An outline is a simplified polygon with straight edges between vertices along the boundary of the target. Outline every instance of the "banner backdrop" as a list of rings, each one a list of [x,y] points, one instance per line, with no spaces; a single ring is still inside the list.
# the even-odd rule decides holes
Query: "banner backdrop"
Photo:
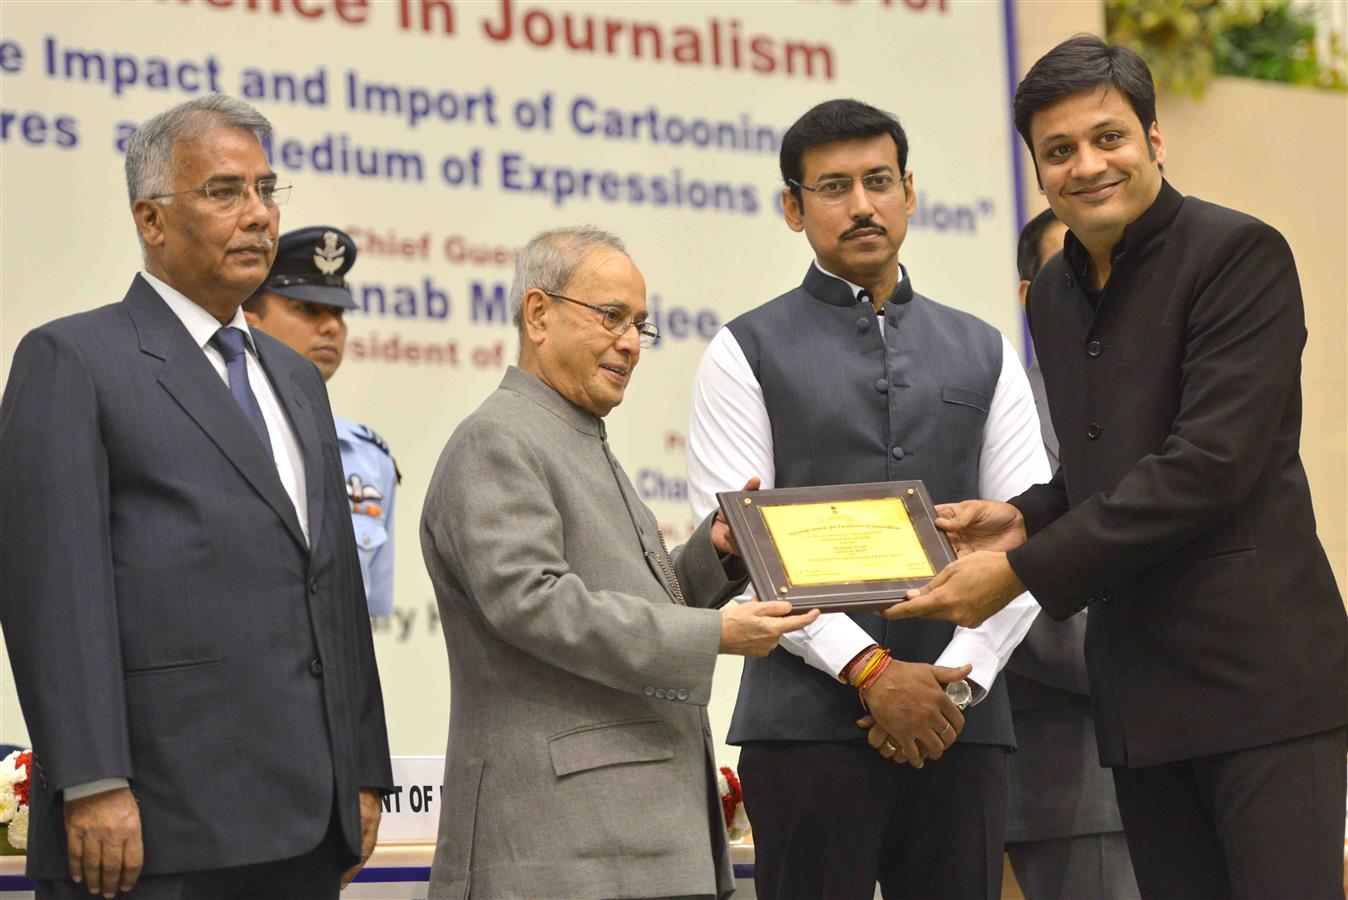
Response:
[[[121,164],[127,140],[147,117],[202,91],[221,91],[250,100],[273,121],[272,164],[295,191],[281,218],[282,230],[323,223],[349,230],[359,247],[346,362],[329,385],[337,413],[370,425],[388,440],[404,476],[396,504],[396,615],[375,625],[394,753],[442,754],[451,699],[441,627],[417,542],[420,509],[431,469],[452,428],[494,388],[517,349],[505,302],[516,250],[538,229],[591,222],[621,234],[648,283],[650,313],[665,339],[643,357],[624,404],[608,418],[614,449],[674,544],[692,530],[684,477],[684,434],[690,378],[710,336],[729,318],[798,284],[811,258],[809,246],[781,222],[777,152],[784,128],[815,102],[844,95],[898,114],[909,134],[918,208],[901,255],[919,292],[982,316],[1020,343],[1013,246],[1017,228],[1010,142],[1006,9],[1002,3],[953,0],[784,0],[780,2],[522,2],[518,0],[6,0],[0,10],[0,137],[3,141],[3,289],[0,323],[0,378],[24,332],[50,319],[118,300],[140,264]],[[739,678],[736,660],[722,660],[712,712],[717,738],[723,737]],[[0,741],[26,741],[8,668],[4,669]],[[4,502],[22,502],[21,486],[6,485]]]

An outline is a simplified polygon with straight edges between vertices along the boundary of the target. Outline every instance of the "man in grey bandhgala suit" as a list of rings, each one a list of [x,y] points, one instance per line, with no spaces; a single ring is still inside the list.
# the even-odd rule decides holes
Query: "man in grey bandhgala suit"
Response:
[[[646,317],[644,280],[616,238],[593,229],[571,229],[539,235],[518,260],[511,301],[521,336],[520,367],[510,367],[499,387],[454,433],[439,460],[423,510],[421,545],[440,605],[451,669],[452,695],[441,823],[431,881],[431,898],[726,896],[734,886],[706,711],[717,652],[766,655],[782,633],[813,620],[814,615],[790,616],[785,602],[724,604],[742,588],[746,576],[718,516],[708,516],[673,557],[666,552],[656,522],[609,449],[603,417],[620,402],[641,351],[659,336]]]

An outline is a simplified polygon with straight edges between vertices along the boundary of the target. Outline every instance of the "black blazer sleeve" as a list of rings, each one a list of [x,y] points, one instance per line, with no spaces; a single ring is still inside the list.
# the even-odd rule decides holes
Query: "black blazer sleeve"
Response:
[[[1061,466],[1055,472],[1050,482],[1033,486],[1010,501],[1022,513],[1028,535],[1033,536],[1069,510],[1069,505]]]

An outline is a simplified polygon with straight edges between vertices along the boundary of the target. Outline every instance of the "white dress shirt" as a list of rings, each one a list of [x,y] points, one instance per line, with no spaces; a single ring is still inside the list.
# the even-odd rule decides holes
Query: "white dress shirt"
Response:
[[[299,443],[269,379],[258,359],[251,332],[241,307],[227,326],[223,326],[207,311],[171,286],[144,270],[140,274],[159,294],[182,323],[227,386],[228,374],[224,357],[211,341],[221,326],[238,328],[245,333],[246,361],[249,384],[258,402],[269,434],[275,464],[282,483],[294,506],[306,544],[309,539],[307,508],[306,477]]]
[[[275,464],[283,486],[293,503],[306,544],[309,539],[305,471],[298,441],[266,373],[257,358],[250,329],[240,307],[227,327],[237,327],[246,334],[246,364],[250,386],[258,401],[269,435]],[[222,325],[210,313],[167,283],[142,270],[140,274],[156,291],[182,323],[227,386],[228,374],[223,355],[210,341]],[[64,800],[68,801],[128,786],[127,779],[116,777],[70,786],[63,791]]]
[[[763,490],[775,487],[775,471],[771,425],[759,383],[734,335],[723,326],[712,339],[697,370],[691,398],[687,444],[687,466],[690,502],[698,519],[716,507],[716,492],[740,490],[749,477],[761,477]],[[979,463],[979,497],[1005,501],[1050,476],[1031,390],[1016,352],[1003,335],[1002,369],[988,411]],[[958,627],[935,664],[954,668],[969,662],[976,703],[982,699],[1038,614],[1039,604],[1027,592],[975,629]],[[821,615],[813,624],[782,637],[781,645],[833,679],[873,638],[844,613]],[[855,297],[863,289],[847,282]],[[883,334],[886,320],[876,317]]]

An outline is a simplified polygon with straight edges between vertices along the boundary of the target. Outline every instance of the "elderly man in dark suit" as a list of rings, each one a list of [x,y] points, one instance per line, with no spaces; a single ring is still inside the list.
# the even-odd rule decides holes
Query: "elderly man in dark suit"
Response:
[[[379,793],[391,780],[381,697],[332,416],[321,377],[310,362],[247,325],[239,306],[263,280],[272,260],[284,194],[261,146],[271,126],[246,103],[210,94],[146,121],[127,151],[128,188],[145,263],[121,302],[52,322],[27,335],[17,349],[0,412],[0,481],[24,485],[24,501],[0,504],[0,616],[35,754],[28,867],[40,898],[131,892],[134,897],[334,897],[372,850],[379,820]]]
[[[1091,604],[1086,650],[1102,763],[1111,766],[1135,872],[1144,897],[1340,897],[1348,714],[1348,617],[1316,529],[1307,477],[1300,459],[1300,355],[1307,337],[1300,288],[1290,247],[1275,229],[1250,216],[1180,194],[1161,176],[1165,155],[1150,72],[1136,53],[1083,35],[1058,46],[1034,65],[1016,92],[1016,124],[1033,155],[1049,205],[1070,228],[1062,254],[1047,263],[1029,291],[1028,314],[1063,458],[1055,477],[1006,503],[972,501],[938,510],[962,556],[919,594],[885,612],[890,617],[925,615],[974,625],[1028,587],[1050,616],[1060,620]]]

